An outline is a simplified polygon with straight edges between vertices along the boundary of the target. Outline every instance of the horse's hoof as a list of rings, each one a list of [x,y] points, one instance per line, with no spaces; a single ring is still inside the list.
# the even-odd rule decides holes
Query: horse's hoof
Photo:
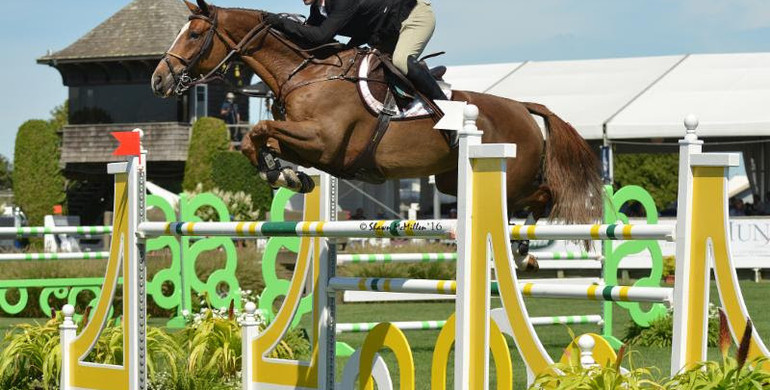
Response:
[[[298,192],[303,194],[312,192],[315,187],[315,183],[310,176],[302,172],[297,172],[297,178],[299,179],[300,185]]]
[[[530,254],[529,254],[521,258],[517,263],[517,267],[520,272],[537,272],[539,269],[539,265],[536,257]]]

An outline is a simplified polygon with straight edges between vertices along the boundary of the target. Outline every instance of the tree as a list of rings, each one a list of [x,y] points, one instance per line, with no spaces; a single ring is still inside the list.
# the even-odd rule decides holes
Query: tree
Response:
[[[619,188],[626,185],[638,185],[648,191],[653,198],[659,210],[663,210],[672,202],[676,200],[678,188],[678,154],[615,154],[614,180]]]
[[[58,131],[68,124],[68,113],[69,103],[67,99],[63,104],[55,107],[50,113],[52,117],[49,122],[53,129]]]
[[[8,189],[12,188],[12,166],[9,160],[4,156],[0,155],[0,189]]]
[[[211,190],[214,186],[212,179],[212,162],[215,155],[219,152],[228,150],[230,144],[228,131],[225,124],[222,120],[208,117],[197,119],[193,127],[188,150],[188,154],[182,186],[185,191],[191,191],[195,190],[198,184],[202,184],[203,191]]]
[[[268,185],[266,181],[259,178],[255,170],[247,158],[240,152],[227,152],[216,153],[212,163],[212,181],[214,186],[222,191],[235,193],[241,191],[251,196],[252,210],[260,210],[260,219],[264,218],[265,214],[269,211],[272,201],[272,188]]]
[[[15,202],[20,206],[27,216],[31,226],[42,226],[44,216],[51,213],[54,205],[65,203],[65,180],[59,167],[60,145],[60,138],[50,123],[42,120],[31,120],[24,123],[19,129],[16,139],[12,179]]]

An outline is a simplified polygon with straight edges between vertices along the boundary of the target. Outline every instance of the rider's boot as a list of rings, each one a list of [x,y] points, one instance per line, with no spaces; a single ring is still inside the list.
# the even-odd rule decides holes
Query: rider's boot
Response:
[[[418,90],[431,100],[447,100],[446,96],[439,86],[437,82],[430,73],[428,68],[423,64],[419,62],[415,56],[409,56],[407,59],[407,64],[408,70],[407,77],[415,86]]]
[[[447,97],[441,89],[438,83],[430,73],[430,71],[424,63],[419,62],[415,56],[409,56],[407,59],[408,72],[406,76],[415,86],[418,90],[428,98],[434,101],[437,100],[447,100]],[[452,149],[457,145],[459,140],[457,132],[453,131],[448,131],[447,133],[449,137],[449,144]]]

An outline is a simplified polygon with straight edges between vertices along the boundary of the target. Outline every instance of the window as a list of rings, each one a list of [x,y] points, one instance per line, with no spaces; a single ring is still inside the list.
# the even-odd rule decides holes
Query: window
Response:
[[[207,108],[208,100],[208,86],[205,84],[201,84],[199,85],[195,85],[194,96],[195,94],[193,111],[195,119],[204,117],[208,116]]]
[[[175,98],[163,99],[155,96],[146,84],[117,84],[113,85],[101,85],[69,87],[69,124],[76,124],[142,123],[149,122],[173,122],[177,120],[177,103]]]

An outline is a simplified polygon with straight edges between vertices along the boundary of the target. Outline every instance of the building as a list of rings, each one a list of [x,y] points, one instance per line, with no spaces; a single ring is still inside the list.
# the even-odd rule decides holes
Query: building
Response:
[[[144,145],[150,152],[148,158],[149,180],[173,191],[180,191],[187,151],[191,124],[197,117],[218,116],[220,106],[227,92],[249,84],[253,76],[253,71],[236,62],[228,71],[229,84],[218,82],[196,86],[177,98],[161,99],[154,96],[150,86],[150,77],[165,52],[169,48],[190,14],[183,2],[176,0],[134,0],[66,48],[39,58],[36,62],[57,68],[69,90],[69,125],[63,129],[61,163],[65,176],[78,183],[68,195],[69,214],[80,215],[83,224],[101,224],[104,210],[111,208],[112,179],[106,174],[105,163],[120,160],[110,154],[116,145],[109,132],[124,131],[139,127],[145,131]],[[248,98],[237,96],[243,122],[249,120]]]

